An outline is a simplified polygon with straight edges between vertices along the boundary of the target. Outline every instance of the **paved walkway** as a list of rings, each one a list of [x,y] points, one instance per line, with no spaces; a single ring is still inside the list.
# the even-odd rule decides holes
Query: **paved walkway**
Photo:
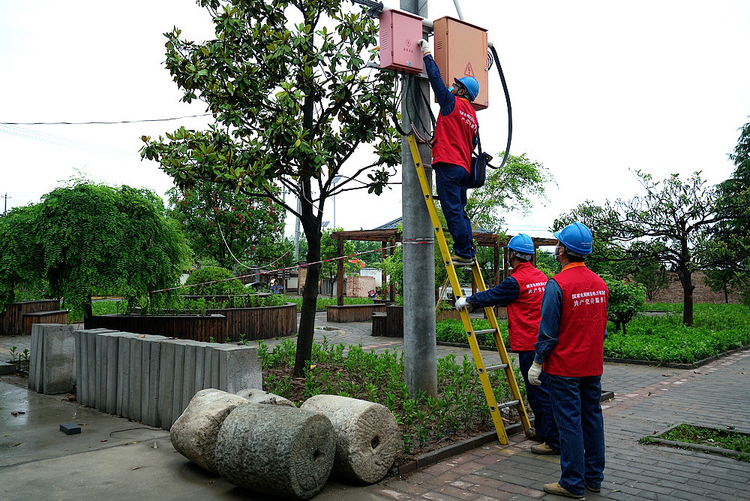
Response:
[[[30,499],[41,496],[47,499],[113,498],[132,499],[270,499],[230,486],[220,478],[210,475],[173,452],[167,432],[145,428],[142,425],[20,388],[8,375],[0,378],[0,499]],[[735,429],[750,434],[750,349],[729,356],[695,370],[682,370],[625,364],[606,364],[601,387],[616,394],[613,400],[604,404],[607,461],[601,494],[586,493],[586,499],[727,500],[750,499],[750,463],[715,455],[637,443],[640,438],[678,423]],[[315,500],[408,500],[413,499],[486,501],[512,499],[564,499],[543,493],[541,485],[559,479],[559,457],[535,456],[528,451],[533,443],[521,435],[512,435],[506,447],[495,442],[402,477],[388,478],[372,486],[352,486],[330,481]],[[371,338],[371,323],[328,324],[323,313],[317,317],[315,340],[358,345],[378,351],[404,348],[400,338]],[[85,419],[91,426],[77,445],[61,432],[42,430],[42,423],[60,423]],[[28,347],[28,337],[0,338],[0,360],[5,358],[11,346]],[[438,346],[438,356],[454,353],[461,358],[469,349]],[[27,414],[11,418],[7,416],[15,408],[28,410]],[[497,354],[484,352],[489,364]],[[268,341],[269,346],[281,341]]]

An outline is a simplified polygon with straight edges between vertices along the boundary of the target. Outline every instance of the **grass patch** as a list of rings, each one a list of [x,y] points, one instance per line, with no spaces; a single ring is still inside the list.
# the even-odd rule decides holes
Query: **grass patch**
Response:
[[[436,398],[423,395],[411,398],[405,381],[403,355],[393,350],[378,354],[373,351],[365,351],[359,346],[330,345],[325,338],[322,343],[314,343],[310,368],[306,370],[305,379],[293,379],[292,373],[296,345],[289,339],[270,350],[263,342],[259,342],[259,353],[263,366],[263,384],[265,390],[284,397],[298,404],[317,394],[334,394],[376,402],[388,407],[396,418],[403,436],[404,444],[403,458],[438,449],[448,444],[494,429],[493,424],[473,360],[466,356],[460,361],[453,355],[438,360],[437,372],[438,382],[438,394]],[[510,400],[510,390],[503,376],[493,372],[490,376],[498,403]],[[503,416],[508,425],[518,421],[517,412],[513,409]],[[521,380],[520,372],[516,368],[516,379]]]
[[[642,438],[640,442],[646,444],[657,443],[667,445],[673,445],[683,448],[690,448],[680,444],[693,444],[736,452],[741,454],[732,456],[741,461],[750,462],[750,435],[735,431],[681,424],[655,437],[650,436]],[[666,444],[655,439],[667,440],[678,444]]]
[[[638,315],[628,324],[627,335],[615,331],[612,322],[608,327],[608,335],[604,343],[604,357],[670,363],[692,363],[750,345],[750,308],[737,304],[695,304],[694,327],[687,327],[682,324],[682,305],[658,303],[649,305],[649,309],[673,312],[673,315],[654,316]],[[467,343],[466,335],[460,320],[447,320],[436,323],[436,340],[443,342]],[[493,335],[481,334],[476,337],[480,345],[495,349]],[[471,318],[475,330],[489,329],[488,320]],[[506,348],[509,348],[507,322],[499,322],[499,326]]]
[[[695,304],[694,327],[683,326],[681,315],[652,316],[639,315],[628,324],[627,336],[610,328],[604,343],[604,357],[674,363],[693,363],[735,349],[750,345],[750,309],[744,305],[714,304]]]

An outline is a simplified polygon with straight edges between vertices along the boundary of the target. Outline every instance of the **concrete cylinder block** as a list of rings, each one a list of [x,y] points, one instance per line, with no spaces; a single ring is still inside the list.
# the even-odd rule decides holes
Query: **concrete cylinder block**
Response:
[[[247,388],[237,392],[236,394],[253,403],[272,405],[282,405],[296,408],[296,405],[291,401],[283,397],[268,392],[261,389]]]
[[[299,408],[322,413],[330,419],[334,427],[337,445],[333,473],[349,480],[366,483],[374,483],[383,478],[391,467],[396,456],[403,448],[402,435],[399,430],[396,419],[387,407],[367,401],[335,395],[316,395],[305,401]]]
[[[216,473],[216,467],[214,462],[216,442],[219,431],[226,417],[237,407],[249,403],[243,398],[217,389],[206,389],[195,394],[184,411],[171,427],[170,434],[171,442],[176,450],[191,461],[205,469]]]
[[[265,405],[248,403],[234,409],[225,420],[217,437],[215,462],[218,473],[231,483],[261,493],[300,499],[309,499],[322,490],[332,468],[336,449],[334,429],[329,419],[322,414],[279,405]]]

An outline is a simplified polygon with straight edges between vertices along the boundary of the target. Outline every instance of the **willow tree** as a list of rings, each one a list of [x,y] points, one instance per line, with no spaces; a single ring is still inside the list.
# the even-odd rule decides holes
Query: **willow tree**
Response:
[[[166,66],[183,93],[182,101],[203,100],[215,121],[201,132],[182,128],[157,140],[144,137],[143,157],[158,161],[162,169],[181,187],[188,187],[202,180],[222,183],[249,197],[269,197],[299,219],[307,240],[307,275],[298,334],[295,375],[302,376],[312,351],[317,288],[320,272],[321,223],[326,200],[340,192],[364,188],[379,195],[390,177],[390,168],[400,162],[400,143],[389,123],[394,74],[366,68],[375,61],[378,30],[375,22],[356,6],[345,12],[341,0],[198,0],[198,4],[206,8],[215,25],[215,38],[201,43],[182,39],[179,28],[167,34]],[[294,194],[299,201],[299,209],[278,196],[276,187]],[[354,162],[353,155],[364,144],[372,145],[368,151],[370,160]]]
[[[77,180],[72,185],[58,188],[43,196],[41,203],[15,209],[0,218],[0,301],[13,301],[17,291],[30,288],[47,297],[64,297],[64,306],[87,317],[91,315],[91,295],[121,295],[133,305],[150,291],[175,285],[185,264],[187,254],[182,235],[175,224],[166,217],[162,200],[149,190],[126,187],[113,187]]]

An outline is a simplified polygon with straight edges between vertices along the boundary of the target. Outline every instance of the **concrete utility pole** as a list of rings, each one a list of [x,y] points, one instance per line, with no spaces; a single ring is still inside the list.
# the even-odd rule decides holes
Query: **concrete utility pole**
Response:
[[[437,396],[437,351],[436,346],[434,284],[435,280],[433,230],[407,140],[402,140],[402,182],[403,235],[404,321],[404,348],[405,380],[411,395],[416,396],[420,389],[428,396]],[[404,75],[402,90],[405,94],[402,107],[402,126],[407,132],[411,130],[411,124],[430,124],[429,111],[421,98],[420,89],[429,98],[430,92],[428,79]],[[401,0],[400,8],[425,18],[428,16],[428,0]],[[431,163],[431,151],[427,145],[420,145],[420,153],[429,182],[432,178]],[[414,49],[419,50],[415,43]]]

